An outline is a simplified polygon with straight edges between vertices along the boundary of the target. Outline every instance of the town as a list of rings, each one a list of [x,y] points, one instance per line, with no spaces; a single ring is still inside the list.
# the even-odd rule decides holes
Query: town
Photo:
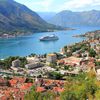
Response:
[[[87,73],[92,71],[95,73],[96,77],[97,80],[100,81],[100,39],[99,35],[100,35],[99,31],[96,31],[95,35],[94,32],[85,34],[85,35],[87,39],[81,42],[66,46],[65,46],[57,53],[53,53],[41,55],[32,54],[26,57],[10,57],[5,59],[1,59],[0,62],[0,100],[25,100],[25,99],[30,92],[32,92],[32,88],[36,93],[43,93],[43,94],[49,91],[51,93],[55,92],[54,93],[56,96],[56,100],[60,100],[59,97],[62,92],[64,92],[66,83],[66,79],[69,77],[76,77],[80,75],[82,73]],[[31,99],[26,99],[27,100],[33,100]],[[91,35],[86,35],[89,34]],[[41,100],[43,99],[38,99]]]

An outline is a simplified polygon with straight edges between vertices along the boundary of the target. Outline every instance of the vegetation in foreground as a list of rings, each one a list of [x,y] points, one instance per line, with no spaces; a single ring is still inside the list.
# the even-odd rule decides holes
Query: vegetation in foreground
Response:
[[[82,73],[77,76],[73,77],[68,76],[66,80],[65,89],[64,87],[64,92],[63,92],[60,94],[54,93],[53,91],[49,91],[42,93],[35,92],[35,87],[32,87],[31,92],[30,91],[27,95],[26,93],[25,100],[56,100],[54,99],[59,100],[99,100],[100,98],[100,83],[98,80],[97,82],[96,76],[94,71],[91,71],[87,73]]]

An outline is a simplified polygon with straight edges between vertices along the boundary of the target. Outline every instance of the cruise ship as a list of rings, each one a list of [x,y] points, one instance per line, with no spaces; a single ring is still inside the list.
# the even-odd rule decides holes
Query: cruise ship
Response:
[[[40,41],[52,41],[60,39],[55,35],[53,34],[51,35],[44,36],[40,38]]]

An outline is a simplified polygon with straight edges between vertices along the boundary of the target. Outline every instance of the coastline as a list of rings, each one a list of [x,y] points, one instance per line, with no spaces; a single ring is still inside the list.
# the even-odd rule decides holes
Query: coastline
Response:
[[[99,39],[100,38],[100,30],[95,30],[95,31],[89,31],[83,34],[80,34],[80,35],[73,35],[73,37],[87,37],[87,38],[92,38],[94,36],[94,37],[97,35]],[[95,36],[94,35],[95,35]]]
[[[64,47],[60,48],[58,52],[55,52],[55,53],[62,54],[62,49],[65,47],[63,46]],[[77,42],[67,45],[68,46],[72,46],[76,43],[81,43],[82,41],[78,42]],[[50,54],[48,53],[40,54],[31,53],[34,54],[38,56],[40,55],[41,57],[41,55]],[[25,56],[19,56],[22,57],[26,57],[30,55],[32,54],[30,54]],[[1,59],[0,60],[2,60],[7,59],[5,58]],[[54,52],[50,52],[50,53],[54,53]],[[12,55],[11,57],[13,57]],[[21,35],[21,37],[22,37],[22,36]],[[65,44],[65,46],[66,46],[66,45]],[[16,57],[16,56],[15,55],[15,57]],[[8,58],[8,57],[7,56],[7,58]]]
[[[64,46],[68,45],[72,45],[79,42],[82,42],[81,38],[79,41],[76,41],[72,43],[64,44],[62,47],[61,45],[58,51],[58,49],[55,51],[51,50],[53,51],[48,50],[50,51],[46,52],[47,53],[58,52],[60,52],[60,48],[61,50]],[[36,52],[32,51],[34,52],[27,53],[23,53],[25,54],[20,55],[21,53],[17,55],[19,56],[24,56],[22,57],[27,56],[30,55],[28,54],[34,53],[38,55],[42,55],[46,53],[45,52],[40,53]],[[4,58],[4,59],[10,56],[16,56],[15,53],[14,55],[2,56],[1,54],[1,59]],[[35,41],[30,41],[34,44],[35,46],[34,42]],[[88,38],[85,39],[85,38],[82,40],[87,40]],[[65,32],[64,35],[66,32],[65,30]],[[61,31],[60,34],[62,33]],[[67,33],[68,33],[68,32],[67,31]],[[87,33],[87,32],[86,31],[86,33]],[[40,36],[41,36],[41,35],[40,34]],[[21,37],[22,37],[22,36],[21,35]],[[71,37],[72,37],[72,36],[71,35]],[[76,38],[76,40],[77,40],[77,39]],[[8,40],[7,39],[7,41],[8,41]],[[36,39],[36,41],[37,41],[37,40]],[[21,42],[20,41],[20,43],[21,43]],[[7,48],[7,50],[8,50],[8,49]],[[39,52],[40,52],[40,51],[39,50]]]
[[[51,30],[43,31],[39,31],[33,32],[35,31],[22,32],[10,32],[12,33],[8,32],[9,33],[5,32],[1,34],[0,35],[0,39],[5,39],[12,38],[25,36],[30,35],[37,33],[46,32],[54,32],[63,31],[67,30],[65,31],[73,30],[77,30],[73,28],[64,28],[66,29],[58,30]]]

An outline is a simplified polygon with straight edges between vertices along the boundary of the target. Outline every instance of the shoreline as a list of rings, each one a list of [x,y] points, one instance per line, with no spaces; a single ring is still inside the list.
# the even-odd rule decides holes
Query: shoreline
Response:
[[[36,53],[32,53],[24,56],[21,56],[19,55],[19,57],[28,57],[29,55],[31,55],[31,54],[35,54],[36,56],[39,56],[39,55],[41,56],[41,55],[49,54],[49,53],[54,53],[54,52],[49,52],[49,53],[43,53],[43,54],[36,54]],[[58,52],[55,52],[56,53],[62,54],[61,50],[64,48],[64,46],[60,48]],[[0,59],[0,60],[5,60],[6,58],[9,58],[9,57],[16,57],[16,56],[9,56],[9,57],[6,57],[4,58],[4,57]],[[68,45],[67,46],[71,46],[74,45],[75,43],[81,43],[82,41],[79,42],[74,42],[74,43]],[[66,45],[65,45],[66,46]]]
[[[81,35],[76,35],[76,37],[74,38],[81,37],[82,38],[82,36],[86,37],[86,39],[83,39],[87,41],[89,38],[86,35],[94,32],[97,32],[97,30],[96,31],[87,32],[85,34],[81,34]],[[75,43],[79,43],[82,42],[81,40],[80,42],[75,42],[71,44],[65,45],[66,46],[74,45]],[[33,53],[31,53],[31,54],[36,54],[36,55],[44,55],[44,54],[48,54],[48,53],[38,54],[33,52]],[[64,46],[60,48],[58,52],[55,53],[60,53],[62,48],[63,50]],[[19,55],[20,57],[26,57],[26,56],[29,56],[30,54],[27,54],[27,55],[21,56]],[[1,59],[0,60],[3,60],[9,57],[3,57],[3,58],[1,57]],[[53,53],[53,52],[50,52],[50,53]],[[99,31],[99,30],[98,30]],[[73,36],[72,36],[73,37]],[[10,56],[9,56],[10,57]],[[13,57],[13,56],[12,57]]]
[[[32,31],[26,32],[21,32],[15,33],[11,34],[13,33],[7,34],[7,32],[3,33],[5,34],[0,34],[0,39],[8,39],[13,38],[26,36],[38,33],[47,32],[53,32],[64,31],[77,30],[73,28],[66,28],[62,30],[51,30],[45,31],[31,32]]]

